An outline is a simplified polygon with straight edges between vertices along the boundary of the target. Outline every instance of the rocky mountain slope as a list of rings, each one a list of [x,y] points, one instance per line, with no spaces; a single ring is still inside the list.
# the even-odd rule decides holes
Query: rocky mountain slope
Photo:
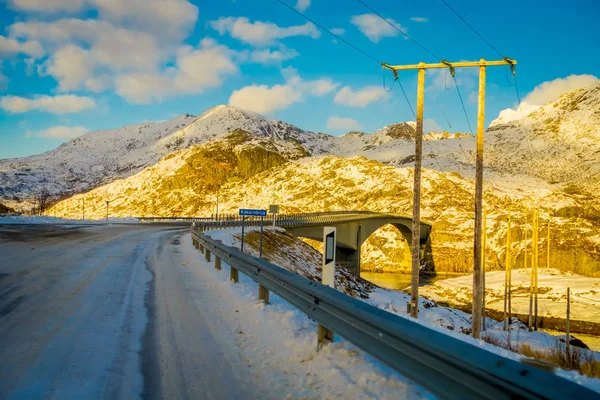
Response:
[[[236,213],[238,208],[263,208],[272,203],[280,205],[282,212],[305,212],[356,209],[404,214],[412,212],[412,168],[398,168],[361,157],[320,156],[286,162],[282,159],[256,170],[251,179],[215,178],[213,162],[200,163],[192,162],[201,154],[205,155],[209,147],[211,154],[238,154],[246,145],[237,145],[229,151],[222,147],[221,139],[202,146],[180,151],[163,159],[156,165],[134,176],[99,188],[85,194],[86,215],[100,219],[105,213],[104,199],[114,199],[111,208],[111,216],[152,215],[205,215],[214,212],[218,195],[220,213]],[[472,266],[473,208],[474,182],[459,175],[427,169],[423,172],[422,217],[434,222],[431,240],[426,256],[426,269],[440,273],[467,273]],[[600,231],[593,221],[579,217],[559,216],[558,210],[552,209],[551,266],[589,276],[600,275]],[[531,230],[531,221],[525,222],[526,198],[512,200],[510,191],[488,185],[484,198],[488,213],[488,239],[487,266],[492,269],[502,269],[504,264],[507,210],[512,209],[515,263],[523,265],[525,230]],[[363,249],[363,268],[407,272],[410,264],[410,253],[400,233],[392,227],[384,227],[369,239]],[[80,215],[83,194],[61,202],[50,210],[51,215],[70,217]],[[545,200],[548,204],[565,204],[575,201],[572,194],[559,191],[549,193]],[[540,264],[545,265],[545,239],[540,246]],[[249,174],[239,175],[239,163],[230,161],[225,165],[238,165],[236,172],[238,178],[249,178]],[[262,147],[252,147],[255,155],[262,156]],[[545,238],[543,218],[539,237]]]
[[[256,174],[283,164],[290,160],[307,156],[305,149],[297,143],[275,139],[266,138],[238,129],[230,133],[201,145],[194,145],[182,150],[176,151],[164,157],[156,164],[130,177],[118,180],[83,194],[75,195],[57,204],[48,211],[49,215],[78,217],[82,214],[84,205],[86,214],[90,219],[105,217],[105,201],[110,201],[110,216],[139,216],[152,215],[161,216],[206,214],[214,208],[217,191],[226,183],[245,180]]]

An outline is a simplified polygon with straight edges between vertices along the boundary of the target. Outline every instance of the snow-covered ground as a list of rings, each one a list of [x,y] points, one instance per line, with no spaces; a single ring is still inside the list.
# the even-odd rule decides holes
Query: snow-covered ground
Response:
[[[428,327],[506,357],[518,360],[521,356],[506,350],[472,338],[469,334],[471,326],[471,316],[459,310],[440,306],[420,296],[419,305],[420,309],[418,322]],[[406,305],[411,299],[405,292],[380,288],[358,278],[351,278],[338,267],[335,276],[337,290],[355,293],[356,297],[375,306],[405,318],[409,318],[406,312]],[[272,254],[265,250],[265,258],[304,277],[315,280],[320,279],[320,254],[305,243],[298,240],[293,244],[285,243],[285,248],[280,247]],[[507,332],[503,332],[501,323],[488,319],[486,323],[487,333],[504,341],[510,340],[513,345],[528,343],[535,349],[554,348],[557,338],[544,332],[528,332],[522,324],[514,324],[509,337]],[[227,245],[240,248],[240,231],[239,227],[219,230],[207,231],[208,235],[215,239],[220,240]],[[583,377],[576,372],[559,370],[558,374],[600,392],[600,380]],[[259,256],[251,236],[256,234],[258,228],[246,228],[248,241],[245,246],[245,251],[251,255]],[[285,236],[283,229],[268,227],[265,232],[278,232]],[[291,306],[286,305],[291,312],[300,313]],[[265,244],[273,238],[265,236]],[[229,271],[221,273],[227,278]],[[600,353],[595,353],[596,357],[600,360]]]
[[[104,219],[96,220],[68,219],[46,216],[9,216],[7,217],[0,217],[0,225],[7,224],[59,224],[95,225],[104,224],[133,223],[139,223],[138,218],[117,218],[109,217],[108,220]]]
[[[600,278],[592,278],[554,269],[538,268],[538,309],[540,315],[566,318],[567,297],[567,288],[570,287],[571,295],[571,318],[576,320],[600,322]],[[436,281],[435,283],[422,287],[420,293],[425,296],[435,301],[452,302],[458,304],[470,304],[472,297],[472,274],[455,278]],[[512,271],[512,312],[520,314],[529,314],[529,290],[531,269],[517,269]],[[501,271],[486,272],[486,306],[496,310],[503,310],[505,272]]]

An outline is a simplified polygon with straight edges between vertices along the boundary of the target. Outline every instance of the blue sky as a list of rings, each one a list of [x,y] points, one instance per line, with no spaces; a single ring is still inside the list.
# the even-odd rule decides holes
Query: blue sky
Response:
[[[339,134],[356,129],[371,132],[383,126],[413,118],[397,85],[390,93],[383,91],[381,66],[316,28],[275,0],[198,1],[173,0],[3,0],[0,9],[0,158],[19,157],[46,151],[86,131],[114,128],[130,124],[168,119],[184,113],[197,114],[220,103],[238,105],[293,124],[307,130]],[[548,1],[534,0],[512,4],[474,0],[446,0],[505,55],[518,60],[517,75],[522,97],[534,106],[555,99],[560,92],[585,86],[600,76],[599,27],[597,22],[600,6],[593,0]],[[437,61],[375,16],[356,0],[290,0],[286,2],[380,60],[394,65]],[[404,1],[364,0],[368,5],[406,30],[408,34],[441,57],[450,61],[500,58],[438,0]],[[425,109],[426,127],[457,131],[469,131],[452,79],[442,71],[427,73]],[[488,68],[487,125],[504,109],[517,106],[514,88],[508,85],[506,67]],[[457,70],[457,77],[472,126],[475,130],[477,70]],[[399,76],[413,106],[416,94],[416,73],[408,72]],[[387,85],[393,81],[388,72]]]

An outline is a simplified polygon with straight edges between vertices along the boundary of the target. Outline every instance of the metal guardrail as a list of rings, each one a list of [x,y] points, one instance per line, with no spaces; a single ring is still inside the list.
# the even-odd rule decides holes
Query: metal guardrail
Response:
[[[275,293],[311,318],[428,390],[440,398],[461,400],[473,399],[597,399],[599,395],[585,387],[551,373],[495,354],[422,325],[415,321],[392,314],[323,285],[309,280],[269,262],[243,253],[211,238],[193,226],[192,237],[195,246],[206,249],[208,261],[212,252],[215,256],[215,266],[223,261],[233,269],[238,270],[250,277],[261,286]]]

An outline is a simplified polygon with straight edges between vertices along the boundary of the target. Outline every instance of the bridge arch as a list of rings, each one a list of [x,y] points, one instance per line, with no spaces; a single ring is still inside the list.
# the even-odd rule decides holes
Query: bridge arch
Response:
[[[356,275],[360,277],[360,249],[362,244],[376,231],[384,225],[394,225],[403,236],[412,250],[412,218],[408,216],[373,213],[374,214],[349,215],[343,218],[321,222],[308,221],[290,226],[280,225],[297,237],[302,237],[323,242],[323,226],[335,226],[337,230],[336,257],[336,262],[344,266]],[[431,231],[431,224],[422,220],[421,225],[420,245],[424,246],[427,242]]]

